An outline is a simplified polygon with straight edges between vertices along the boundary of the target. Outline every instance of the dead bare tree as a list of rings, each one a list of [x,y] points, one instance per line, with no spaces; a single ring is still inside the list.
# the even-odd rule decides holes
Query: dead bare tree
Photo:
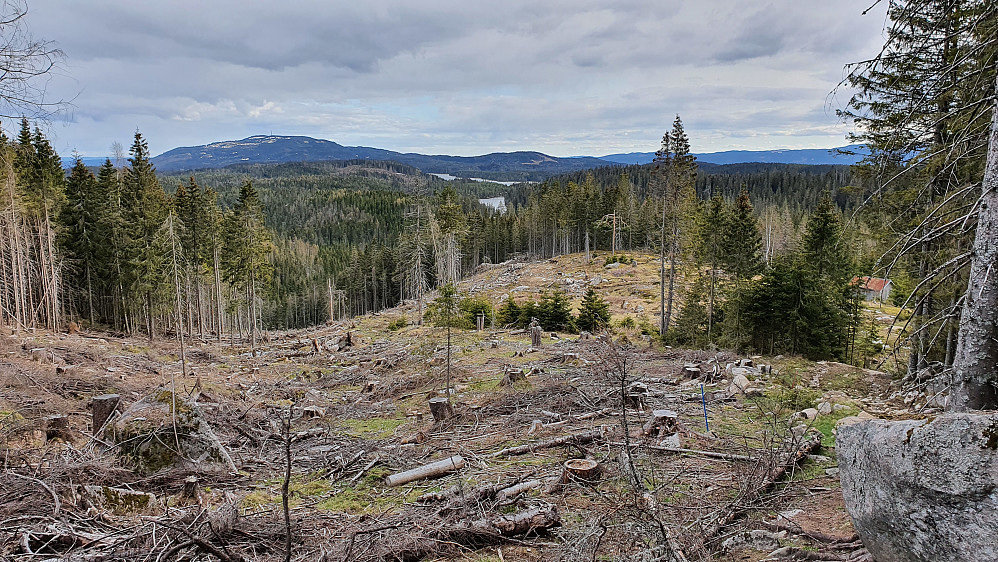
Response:
[[[28,116],[39,118],[50,116],[66,105],[63,101],[51,101],[47,99],[47,82],[45,78],[57,67],[64,57],[64,53],[48,41],[35,39],[29,32],[26,22],[29,11],[26,0],[3,0],[0,4],[0,107],[0,117],[13,118]]]

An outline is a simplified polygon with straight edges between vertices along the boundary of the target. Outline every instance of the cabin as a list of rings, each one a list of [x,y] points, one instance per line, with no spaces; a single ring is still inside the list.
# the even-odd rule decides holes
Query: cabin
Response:
[[[854,277],[850,283],[857,286],[865,301],[871,301],[888,302],[893,285],[892,280],[881,278],[864,276],[862,277]]]

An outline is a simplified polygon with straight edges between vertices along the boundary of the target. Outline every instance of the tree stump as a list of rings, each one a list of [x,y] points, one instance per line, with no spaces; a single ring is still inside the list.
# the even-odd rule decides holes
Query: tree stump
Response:
[[[506,366],[503,377],[500,381],[500,386],[511,386],[515,383],[526,378],[526,376],[521,369],[510,366]]]
[[[688,363],[684,365],[681,374],[685,377],[691,379],[698,379],[701,375],[701,370],[699,365],[692,363]]]
[[[646,436],[651,436],[654,434],[667,434],[675,432],[677,425],[677,419],[678,415],[674,410],[653,410],[651,417],[644,425],[642,429],[642,434]]]
[[[531,346],[536,348],[542,346],[542,330],[539,326],[535,326],[530,328],[531,340]]]
[[[571,481],[590,481],[595,480],[598,476],[600,467],[597,461],[590,459],[570,459],[564,463],[564,467],[561,479],[561,483],[565,484]]]
[[[121,403],[119,394],[105,394],[107,395],[96,396],[92,398],[91,403],[93,431],[95,435],[99,433],[113,414],[119,411]]]
[[[69,423],[69,418],[65,415],[54,415],[46,418],[46,441],[50,441],[56,439],[61,439],[65,441],[69,441],[73,435]]]
[[[439,422],[450,418],[454,416],[454,412],[451,404],[448,398],[442,397],[433,398],[428,401],[430,410],[434,420]]]

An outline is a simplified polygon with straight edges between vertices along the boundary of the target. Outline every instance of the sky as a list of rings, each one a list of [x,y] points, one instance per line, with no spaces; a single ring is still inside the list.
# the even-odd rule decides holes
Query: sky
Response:
[[[404,152],[465,155],[532,149],[556,156],[655,151],[678,113],[682,118],[694,152],[841,147],[852,127],[835,115],[848,99],[848,92],[835,92],[847,64],[874,56],[883,42],[884,12],[879,5],[863,16],[874,0],[781,0],[772,2],[735,0],[502,0],[406,0],[258,2],[254,0],[93,0],[30,0],[26,24],[35,38],[52,41],[66,56],[46,84],[48,101],[70,100],[66,110],[44,127],[60,155],[106,156],[115,141],[128,148],[136,129],[147,139],[152,153],[260,134],[301,135]]]

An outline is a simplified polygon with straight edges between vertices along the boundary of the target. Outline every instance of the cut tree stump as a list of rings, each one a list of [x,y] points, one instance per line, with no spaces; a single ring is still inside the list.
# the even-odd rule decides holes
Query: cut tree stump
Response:
[[[72,436],[72,431],[69,424],[69,418],[65,415],[54,415],[46,418],[46,441],[51,441],[55,439],[61,439],[68,442]]]
[[[436,398],[433,398],[428,401],[429,407],[434,420],[435,421],[442,421],[454,417],[454,413],[453,408],[448,398],[444,397],[440,397]]]
[[[504,375],[500,382],[500,386],[510,386],[519,381],[524,380],[527,376],[523,373],[522,369],[507,365],[504,369]]]
[[[119,394],[106,394],[93,397],[91,401],[92,415],[93,433],[96,435],[102,430],[107,422],[116,412],[120,411],[121,402]]]
[[[542,343],[542,330],[539,326],[535,326],[530,328],[531,340],[531,346],[535,348],[541,347]]]
[[[412,482],[440,476],[459,470],[465,466],[465,460],[459,455],[455,455],[448,458],[425,465],[406,471],[390,475],[385,478],[385,483],[389,486],[397,486]]]
[[[677,419],[678,415],[675,411],[662,409],[664,410],[653,410],[651,418],[645,423],[642,429],[642,434],[646,436],[651,436],[657,434],[667,434],[675,432],[677,425]]]
[[[600,469],[599,463],[591,459],[570,459],[564,463],[564,467],[561,479],[563,484],[578,480],[587,481],[592,481],[598,476]]]
[[[688,363],[684,365],[684,366],[681,372],[682,376],[683,376],[689,379],[698,379],[701,375],[701,370],[698,364]]]

